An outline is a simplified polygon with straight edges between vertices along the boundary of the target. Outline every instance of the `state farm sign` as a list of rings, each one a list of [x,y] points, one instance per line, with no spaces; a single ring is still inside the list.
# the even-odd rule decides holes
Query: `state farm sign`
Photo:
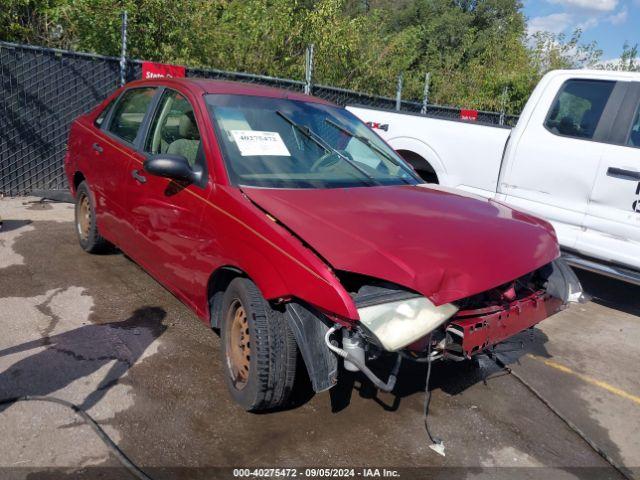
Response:
[[[185,67],[151,62],[142,62],[142,79],[169,78],[177,78],[186,76],[186,72]]]
[[[461,109],[460,114],[460,119],[464,120],[477,121],[478,119],[478,112],[477,110],[467,109]]]

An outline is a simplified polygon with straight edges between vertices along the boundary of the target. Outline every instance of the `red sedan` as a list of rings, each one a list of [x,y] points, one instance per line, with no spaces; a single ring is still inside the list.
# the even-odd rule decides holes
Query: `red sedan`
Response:
[[[578,280],[560,259],[555,233],[549,223],[494,202],[422,182],[412,169],[381,139],[348,111],[318,98],[259,86],[197,79],[163,79],[129,83],[72,125],[64,167],[76,202],[76,227],[81,248],[94,253],[115,244],[184,302],[206,323],[220,330],[228,386],[234,398],[249,411],[283,406],[291,392],[296,369],[305,367],[316,391],[326,390],[338,382],[339,366],[365,374],[379,389],[392,390],[401,359],[463,360],[537,323],[581,295]],[[398,359],[386,382],[380,379],[366,365],[379,356],[394,356]],[[305,365],[295,365],[299,350]]]

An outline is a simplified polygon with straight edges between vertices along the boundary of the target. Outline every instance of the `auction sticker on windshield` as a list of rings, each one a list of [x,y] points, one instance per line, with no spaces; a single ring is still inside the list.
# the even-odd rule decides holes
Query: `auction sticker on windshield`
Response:
[[[279,133],[275,132],[246,130],[232,130],[231,132],[242,156],[291,156]]]

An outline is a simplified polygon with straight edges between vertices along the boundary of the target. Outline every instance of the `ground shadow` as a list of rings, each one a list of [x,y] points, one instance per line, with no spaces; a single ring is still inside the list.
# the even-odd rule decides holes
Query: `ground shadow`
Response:
[[[607,307],[613,309],[633,315],[640,316],[640,286],[630,284],[601,275],[576,268],[574,271],[579,278],[586,293],[591,296],[594,302]]]
[[[38,339],[0,350],[0,357],[38,349],[36,353],[16,362],[0,374],[0,399],[24,396],[43,396],[59,390],[79,379],[89,376],[107,364],[113,364],[96,389],[87,396],[79,407],[87,411],[103,398],[106,393],[136,362],[153,341],[159,337],[167,328],[161,323],[166,315],[165,309],[157,307],[144,307],[137,310],[127,320],[111,323],[86,325],[63,333]],[[10,405],[1,405],[1,412]]]
[[[0,217],[0,233],[4,233],[15,230],[19,229],[32,223],[32,220],[2,220]]]

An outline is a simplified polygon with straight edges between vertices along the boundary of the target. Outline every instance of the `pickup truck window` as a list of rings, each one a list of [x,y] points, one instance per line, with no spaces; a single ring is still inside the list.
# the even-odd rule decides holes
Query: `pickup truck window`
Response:
[[[639,106],[634,118],[628,141],[628,146],[640,147],[640,106]]]
[[[152,100],[156,89],[154,88],[139,88],[125,91],[116,106],[108,130],[113,134],[129,143],[133,143],[137,135],[144,118],[146,112]]]
[[[601,116],[616,82],[611,81],[580,80],[576,79],[565,82],[555,99],[545,122],[545,127],[554,134],[584,139],[592,139]]]

